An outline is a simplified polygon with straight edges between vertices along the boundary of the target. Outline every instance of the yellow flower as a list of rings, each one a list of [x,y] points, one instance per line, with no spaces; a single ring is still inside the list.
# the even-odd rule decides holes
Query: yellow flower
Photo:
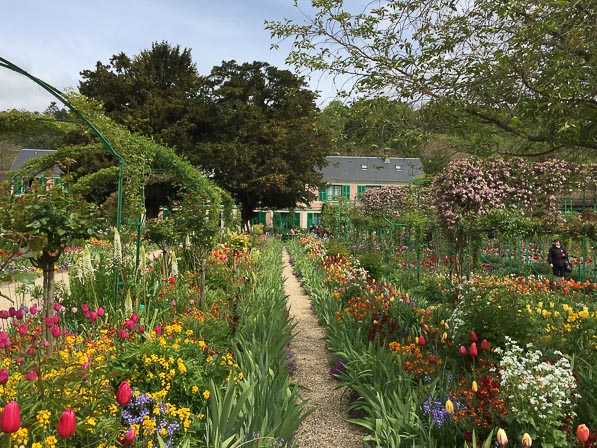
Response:
[[[500,446],[507,446],[508,444],[508,440],[506,432],[501,428],[500,428],[497,433],[497,440]]]
[[[477,392],[478,390],[478,386],[477,382],[473,380],[472,385],[472,390],[473,392]]]
[[[210,391],[208,390],[206,390],[203,392],[203,396],[205,400],[209,399],[210,395]]]
[[[197,393],[199,389],[198,386],[194,385],[193,387],[192,385],[191,391],[193,394]]]
[[[524,433],[523,437],[522,438],[522,443],[523,447],[531,447],[532,445],[532,440],[531,436],[527,433]]]
[[[451,415],[454,414],[454,406],[451,400],[447,400],[445,404],[445,409],[447,413]]]

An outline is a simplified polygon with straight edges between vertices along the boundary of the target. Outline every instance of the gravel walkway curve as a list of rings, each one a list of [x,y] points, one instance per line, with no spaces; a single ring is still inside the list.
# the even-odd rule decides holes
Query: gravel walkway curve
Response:
[[[361,428],[346,422],[348,405],[347,394],[341,389],[337,388],[339,383],[329,376],[330,358],[324,338],[324,329],[319,326],[309,298],[294,275],[289,260],[289,254],[284,250],[283,255],[285,287],[290,314],[296,323],[295,333],[290,346],[295,355],[297,369],[293,376],[294,381],[305,388],[301,396],[307,401],[308,407],[316,409],[302,424],[298,438],[298,447],[303,448],[361,448],[365,446],[362,440],[366,433]]]

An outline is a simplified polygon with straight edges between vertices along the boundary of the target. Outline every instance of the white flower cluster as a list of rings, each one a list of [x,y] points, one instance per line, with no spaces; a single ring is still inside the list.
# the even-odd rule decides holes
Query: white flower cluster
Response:
[[[83,283],[87,280],[93,280],[94,270],[91,258],[91,254],[88,246],[85,246],[78,257],[75,262],[77,269],[77,276]]]
[[[526,350],[518,346],[516,341],[507,337],[506,349],[495,348],[495,353],[503,355],[499,365],[499,371],[501,378],[500,385],[508,400],[506,402],[510,407],[510,411],[514,413],[525,413],[533,415],[538,421],[561,422],[562,416],[574,416],[572,398],[579,395],[575,392],[576,384],[569,360],[559,351],[554,351],[554,355],[560,359],[552,363],[546,360],[541,351],[532,349],[532,344],[528,344]]]
[[[121,264],[123,259],[122,252],[122,246],[121,241],[120,234],[117,228],[115,226],[114,229],[114,234],[113,253],[114,263],[117,265]]]

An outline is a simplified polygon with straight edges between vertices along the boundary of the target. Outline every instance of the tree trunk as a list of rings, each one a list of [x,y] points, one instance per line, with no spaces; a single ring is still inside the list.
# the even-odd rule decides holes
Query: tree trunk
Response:
[[[59,259],[46,253],[38,259],[36,264],[42,269],[43,275],[43,312],[44,318],[48,318],[53,319],[54,315],[54,308],[55,274],[55,262]],[[51,332],[51,328],[47,326],[44,321],[43,330],[43,337],[48,343],[47,352],[51,355],[53,348],[53,338]]]

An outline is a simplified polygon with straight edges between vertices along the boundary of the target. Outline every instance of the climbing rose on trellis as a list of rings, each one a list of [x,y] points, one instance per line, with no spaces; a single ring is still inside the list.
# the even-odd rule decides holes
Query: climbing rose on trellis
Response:
[[[384,216],[389,218],[400,216],[405,210],[408,192],[407,187],[397,186],[387,186],[389,187],[370,189],[365,191],[361,197],[361,211],[364,216],[370,216],[379,217]]]

